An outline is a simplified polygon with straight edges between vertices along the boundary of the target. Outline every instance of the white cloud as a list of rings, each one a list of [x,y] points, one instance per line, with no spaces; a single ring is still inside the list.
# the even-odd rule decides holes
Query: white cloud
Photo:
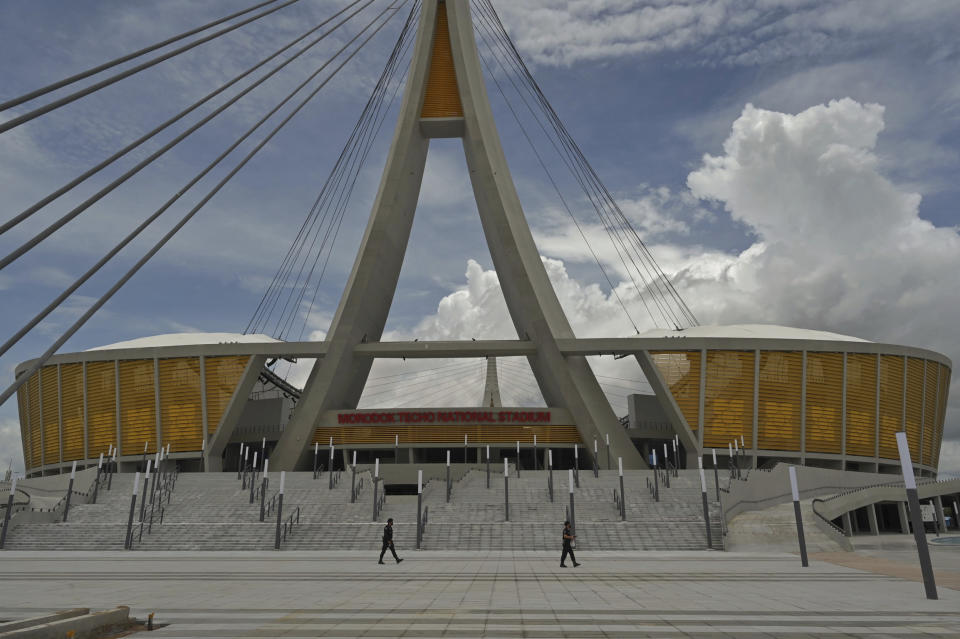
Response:
[[[19,423],[15,418],[0,417],[0,478],[6,472],[8,465],[12,464],[13,471],[22,476],[24,469],[23,453]]]
[[[924,35],[924,44],[949,46],[951,30],[944,28],[958,12],[957,4],[949,1],[859,0],[667,0],[650,1],[630,0],[532,0],[522,3],[496,3],[506,25],[522,51],[538,64],[562,65],[665,52],[690,54],[696,63],[710,65],[755,65],[792,59],[856,53],[889,39],[891,34]]]

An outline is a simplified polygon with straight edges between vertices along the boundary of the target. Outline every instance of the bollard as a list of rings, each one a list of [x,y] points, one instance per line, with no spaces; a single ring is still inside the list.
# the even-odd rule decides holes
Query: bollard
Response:
[[[269,462],[265,458],[264,463],[261,485],[261,492],[260,515],[259,522],[263,522],[265,518],[265,497],[268,487],[268,466]]]
[[[127,549],[131,549],[132,545],[132,528],[137,498],[139,481],[140,477],[140,472],[137,472],[134,479],[130,506],[124,548]]]
[[[712,550],[712,534],[710,522],[705,475],[702,463],[702,459],[698,458],[698,464],[701,483],[702,500],[705,524],[706,528],[707,548]]]
[[[909,513],[918,553],[925,591],[927,599],[938,600],[935,580],[920,511],[920,506],[906,433],[897,431],[896,436],[909,509]]]
[[[281,543],[281,532],[282,512],[285,478],[285,471],[281,471],[280,476],[280,483],[278,495],[277,510],[277,515],[275,533],[275,549],[279,550]]]
[[[571,523],[572,530],[576,530],[575,510],[574,491],[574,474],[572,468],[568,473],[569,501],[570,501],[569,508],[569,514],[568,518]]]
[[[489,491],[490,487],[490,449],[489,445],[486,445],[486,487]]]
[[[139,516],[139,521],[141,525],[144,520],[146,500],[146,496],[148,493],[148,487],[151,476],[152,459],[147,461],[143,488],[143,494],[144,498],[140,500],[141,504]],[[66,521],[66,516],[63,520]]]
[[[351,481],[351,503],[355,503],[356,499],[356,472],[357,456],[357,452],[355,449],[353,452],[352,465],[351,472],[352,470]]]
[[[102,472],[103,458],[103,454],[102,451],[99,455],[99,459],[98,463],[96,476],[94,484],[94,488],[91,503],[96,504],[97,498],[98,496],[100,480]]]
[[[621,520],[626,522],[625,490],[624,485],[624,479],[622,461],[622,457],[618,457],[618,468],[620,488],[620,500]]]
[[[315,442],[314,456],[313,469],[313,479],[316,480],[318,476],[317,469],[318,471],[318,442]]]
[[[593,456],[593,470],[595,478],[599,477],[598,449],[598,444],[596,439],[593,440],[594,445]]]
[[[802,567],[808,567],[808,560],[803,527],[802,518],[799,500],[799,494],[795,467],[791,465],[788,469],[793,501],[801,558]]]
[[[719,478],[717,460],[715,447],[712,451],[713,463],[715,478],[715,485],[717,501],[720,502],[720,497]]]
[[[2,529],[0,529],[0,550],[4,547],[12,511],[13,504],[15,495],[17,478],[13,477],[7,502],[7,506],[5,511]]]
[[[606,447],[607,461],[608,470],[611,470],[611,460],[610,441],[610,437],[608,432],[605,436]]]
[[[379,466],[379,458],[375,458],[375,469],[373,481],[373,516],[372,521],[377,521],[379,513],[378,504],[378,500]]]
[[[446,450],[446,503],[450,503],[451,489],[450,466],[451,461],[450,458],[450,450]]]
[[[334,466],[334,450],[333,437],[330,437],[329,451],[328,476],[328,489],[332,490],[334,486],[334,478],[333,474]]]
[[[418,470],[417,491],[417,527],[416,548],[421,550],[423,532],[422,525],[422,470]]]
[[[114,448],[110,459],[108,462],[108,474],[107,491],[112,490],[112,479],[114,470],[114,466],[116,463],[116,448]]]
[[[250,484],[249,489],[249,504],[253,504],[255,500],[255,490],[256,470],[257,458],[259,450],[254,452],[253,466],[253,470],[251,474]]]
[[[574,472],[574,478],[577,488],[579,488],[579,469],[578,448],[578,444],[575,443],[574,448],[574,464],[573,468]]]
[[[678,476],[679,463],[677,446],[678,442],[678,436],[675,435],[675,437],[672,443],[673,447],[674,465],[674,477]]]
[[[652,451],[653,458],[654,480],[654,496],[655,502],[659,502],[659,490],[658,467],[657,456],[655,448]]]
[[[504,483],[505,489],[504,493],[505,499],[505,521],[509,521],[509,506],[508,475],[508,463],[507,458],[504,458]]]
[[[66,522],[71,502],[71,500],[75,478],[76,466],[76,461],[73,461],[72,465],[71,474],[68,486],[68,490],[66,495],[65,504],[62,522]]]
[[[548,449],[548,482],[549,494],[551,503],[555,502],[554,501],[553,474],[552,449]]]

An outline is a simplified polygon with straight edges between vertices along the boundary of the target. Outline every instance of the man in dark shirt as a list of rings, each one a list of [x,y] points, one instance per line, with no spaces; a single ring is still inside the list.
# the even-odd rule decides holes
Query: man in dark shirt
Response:
[[[576,560],[573,550],[572,544],[576,537],[573,533],[570,521],[565,521],[562,535],[563,547],[560,565],[562,567],[566,567],[565,560],[568,554],[573,562],[573,566],[576,567],[580,565]]]
[[[389,518],[383,532],[382,543],[382,548],[378,564],[384,564],[383,559],[385,553],[388,548],[391,552],[397,563],[399,563],[404,560],[398,557],[395,551],[393,540],[393,519]]]

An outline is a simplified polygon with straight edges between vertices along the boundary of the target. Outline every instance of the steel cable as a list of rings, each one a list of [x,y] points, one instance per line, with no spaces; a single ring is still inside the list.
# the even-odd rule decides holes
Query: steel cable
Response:
[[[64,185],[29,207],[0,226],[0,235],[6,232],[64,194],[178,121],[256,70],[283,53],[297,43],[318,30],[351,7],[364,0],[353,0],[353,2],[276,51],[268,57],[241,73],[154,128]],[[105,190],[97,198],[92,200],[90,205],[111,191]],[[285,64],[276,68],[267,77],[283,68]],[[299,57],[306,49],[294,55],[292,59]]]
[[[279,0],[269,0],[195,28],[97,66],[4,102],[0,103],[0,111],[8,109],[93,75],[161,48],[202,31],[278,1]]]
[[[106,186],[61,217],[22,245],[0,260],[0,271],[33,248],[120,185],[228,108],[298,57],[335,31],[341,26],[359,13],[374,0],[367,0],[367,3],[342,20],[336,25],[304,47],[296,54],[286,60],[177,136]]]
[[[287,0],[281,4],[244,20],[145,62],[125,70],[115,75],[95,83],[83,89],[58,99],[0,124],[0,134],[97,91],[103,88],[169,59],[216,38],[295,3],[301,0]]]
[[[103,295],[87,309],[81,317],[36,360],[27,372],[22,375],[0,394],[0,405],[4,404],[9,397],[24,383],[81,327],[189,221],[258,151],[281,129],[380,31],[408,0],[403,0],[369,36],[363,40],[329,76],[325,79],[210,191],[130,269]],[[327,66],[392,8],[388,7],[336,53],[333,59],[324,64],[322,68]],[[293,97],[305,85],[300,85],[284,102]]]

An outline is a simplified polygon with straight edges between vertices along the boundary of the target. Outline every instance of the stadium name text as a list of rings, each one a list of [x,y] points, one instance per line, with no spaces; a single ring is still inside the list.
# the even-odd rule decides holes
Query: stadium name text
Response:
[[[467,423],[551,423],[551,411],[450,411],[428,412],[399,412],[338,413],[338,424],[434,424]]]

